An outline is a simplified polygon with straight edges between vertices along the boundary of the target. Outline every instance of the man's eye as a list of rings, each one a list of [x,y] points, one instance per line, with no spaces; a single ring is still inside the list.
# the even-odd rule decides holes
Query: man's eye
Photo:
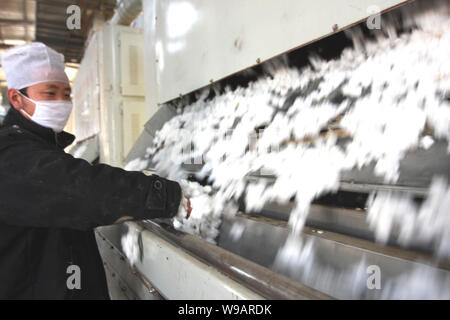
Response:
[[[53,92],[45,92],[45,94],[53,96],[56,94]]]

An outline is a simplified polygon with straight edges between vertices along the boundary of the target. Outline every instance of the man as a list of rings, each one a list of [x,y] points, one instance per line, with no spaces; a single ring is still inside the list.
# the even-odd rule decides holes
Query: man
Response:
[[[72,109],[69,81],[64,71],[64,57],[40,42],[9,49],[1,58],[8,86],[8,96],[11,106],[0,129],[0,299],[109,299],[103,266],[96,243],[93,230],[97,226],[113,224],[128,219],[171,218],[177,214],[182,194],[179,184],[157,176],[147,176],[139,172],[130,172],[102,164],[94,165],[65,153],[63,149],[72,143],[75,137],[63,131]],[[67,288],[68,269],[72,265],[78,266],[81,273],[81,289],[71,289]]]

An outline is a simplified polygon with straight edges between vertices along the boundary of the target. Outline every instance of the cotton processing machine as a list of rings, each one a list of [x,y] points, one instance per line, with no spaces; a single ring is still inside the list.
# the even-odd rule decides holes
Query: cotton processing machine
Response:
[[[126,159],[126,169],[158,174],[179,181],[194,207],[189,221],[180,216],[172,220],[138,221],[98,228],[96,235],[107,273],[111,297],[120,299],[341,299],[450,298],[450,64],[450,7],[448,1],[343,0],[337,1],[262,0],[254,1],[154,1],[143,1],[144,77],[146,113],[150,117]],[[118,7],[117,20],[141,9],[139,0]]]

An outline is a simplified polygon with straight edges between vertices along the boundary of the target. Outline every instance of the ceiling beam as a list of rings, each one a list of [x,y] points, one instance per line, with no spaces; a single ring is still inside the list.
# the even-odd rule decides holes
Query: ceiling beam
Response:
[[[33,21],[10,19],[6,19],[2,18],[4,19],[0,19],[0,24],[11,25],[34,25],[34,23]]]
[[[112,11],[115,9],[115,5],[106,5],[108,4],[98,5],[91,5],[93,4],[86,1],[77,1],[76,5],[77,5],[82,9],[88,9],[99,12],[104,12],[106,8],[107,10]],[[68,2],[61,1],[55,0],[37,0],[37,3],[42,6],[48,6],[53,7],[66,8],[71,5],[75,4],[73,0],[68,0]]]

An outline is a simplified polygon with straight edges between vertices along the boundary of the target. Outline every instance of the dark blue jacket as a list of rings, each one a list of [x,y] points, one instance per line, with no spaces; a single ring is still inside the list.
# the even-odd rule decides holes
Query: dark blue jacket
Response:
[[[119,217],[132,216],[136,219],[169,218],[176,214],[181,199],[181,190],[178,183],[155,176],[147,176],[139,172],[132,172],[102,164],[94,165],[65,153],[63,149],[72,143],[75,137],[65,131],[58,134],[27,119],[11,107],[0,129],[0,299],[109,299],[104,270],[95,239],[93,229],[98,226],[113,224]],[[81,289],[68,290],[66,282],[69,276],[66,269],[71,265],[79,265],[81,273]]]

